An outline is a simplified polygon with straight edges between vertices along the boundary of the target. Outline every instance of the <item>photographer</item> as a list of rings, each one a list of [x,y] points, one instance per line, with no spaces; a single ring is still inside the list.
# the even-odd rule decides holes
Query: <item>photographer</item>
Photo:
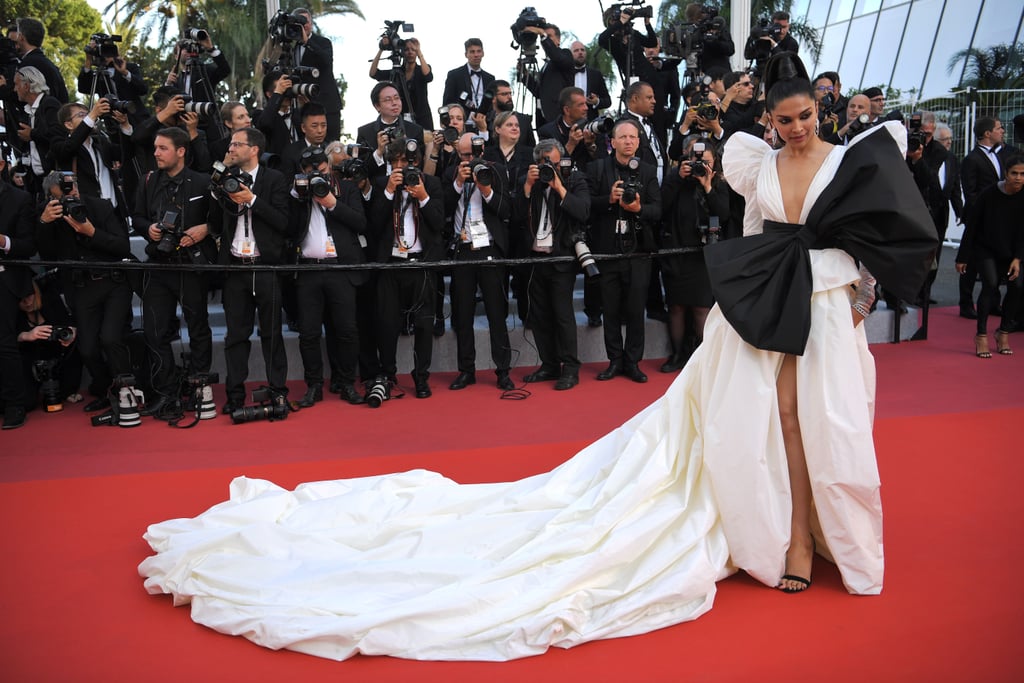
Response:
[[[672,249],[686,247],[702,247],[723,238],[730,219],[730,204],[729,187],[722,181],[713,142],[691,135],[683,147],[686,158],[668,174],[662,186],[663,208],[663,221],[657,240],[659,249]],[[703,338],[704,323],[714,301],[702,250],[660,258],[669,315],[668,329],[672,352],[661,368],[661,372],[676,372],[682,368]]]
[[[668,150],[668,157],[673,161],[679,161],[684,155],[684,141],[692,135],[698,135],[717,145],[721,144],[724,137],[724,130],[721,125],[718,95],[711,91],[706,84],[694,81],[684,88],[682,95],[687,108],[681,121],[673,133],[673,138]]]
[[[661,182],[667,162],[665,130],[657,127],[654,117],[657,106],[653,88],[648,84],[641,81],[631,84],[626,91],[627,109],[622,118],[634,121],[640,131],[639,145],[637,152],[642,161],[656,167],[658,183]]]
[[[431,137],[431,141],[427,148],[427,155],[424,165],[424,173],[441,177],[450,166],[457,165],[459,159],[456,147],[457,140],[465,133],[465,110],[460,104],[452,103],[441,108],[441,123],[445,128],[434,132]]]
[[[462,104],[471,116],[480,113],[486,114],[486,110],[489,109],[493,91],[494,76],[481,68],[481,64],[484,53],[482,41],[477,38],[469,38],[464,44],[467,63],[448,72],[441,102],[448,103],[458,102]]]
[[[74,172],[77,178],[78,188],[83,196],[100,197],[108,201],[125,217],[129,214],[117,168],[123,155],[123,145],[130,147],[130,137],[133,131],[125,113],[110,110],[110,101],[105,98],[98,98],[91,109],[76,103],[65,104],[58,111],[58,120],[68,132],[66,138],[53,142],[50,152],[57,170]],[[98,126],[105,118],[113,119],[118,124],[118,135],[113,139],[105,134],[96,134]]]
[[[47,412],[57,412],[63,409],[63,401],[76,402],[82,400],[78,392],[82,377],[82,361],[77,348],[78,335],[72,315],[61,298],[58,285],[52,281],[39,283],[46,278],[44,274],[31,281],[29,292],[18,304],[17,339],[22,374],[25,379],[23,396],[18,397],[17,406],[23,411],[34,409],[39,404],[40,392]],[[98,410],[109,406],[108,400],[102,400],[97,407],[86,406],[91,410]],[[5,420],[4,429],[19,426]]]
[[[605,156],[604,135],[600,135],[584,130],[587,120],[587,102],[585,93],[574,85],[563,89],[559,97],[561,116],[537,130],[538,139],[554,139],[560,143],[577,166],[583,166],[594,160]]]
[[[527,279],[529,301],[525,322],[532,330],[541,366],[524,378],[525,382],[555,381],[555,390],[568,390],[578,385],[580,362],[578,357],[576,320],[573,305],[573,293],[578,267],[574,262],[546,262],[545,256],[574,256],[578,247],[590,254],[582,241],[590,211],[590,200],[585,175],[561,163],[568,158],[562,145],[557,140],[541,139],[533,150],[533,164],[528,168],[522,190],[517,199],[517,214],[526,218],[522,236],[526,249],[535,260]],[[547,180],[542,179],[541,168]]]
[[[460,163],[446,170],[443,184],[446,209],[453,231],[451,238],[455,261],[486,261],[505,258],[509,255],[508,223],[511,215],[511,202],[504,168],[483,161],[484,141],[470,132],[461,136],[457,144]],[[451,384],[450,389],[459,390],[476,383],[474,324],[477,288],[481,293],[489,329],[491,354],[496,370],[498,388],[505,390],[515,389],[509,375],[511,359],[511,348],[506,323],[508,312],[507,274],[505,267],[453,268],[451,279],[452,324],[456,337],[459,374]]]
[[[327,139],[336,140],[340,138],[341,126],[340,114],[342,107],[341,96],[336,80],[333,62],[333,45],[330,39],[318,34],[313,33],[314,27],[312,15],[308,9],[300,8],[292,11],[292,17],[306,19],[302,26],[302,37],[300,42],[295,48],[295,65],[318,69],[318,76],[313,76],[311,71],[302,72],[301,83],[316,84],[320,87],[318,93],[310,100],[323,105],[327,120]]]
[[[221,161],[229,166],[230,145],[234,132],[251,127],[252,120],[248,111],[243,103],[235,101],[229,101],[221,105],[219,112],[221,121],[227,132],[226,136],[213,141],[210,145],[210,152],[213,161]],[[261,151],[265,151],[261,146]]]
[[[872,125],[861,121],[861,116],[866,116],[870,119],[871,101],[865,94],[857,94],[848,99],[846,111],[846,123],[838,129],[835,140],[828,140],[834,144],[847,145],[856,136]]]
[[[63,291],[78,323],[77,340],[79,353],[91,377],[90,392],[96,399],[84,407],[88,412],[108,408],[107,391],[116,375],[131,373],[131,364],[125,338],[131,316],[132,291],[124,271],[82,267],[73,270],[61,269]],[[43,190],[49,199],[40,215],[36,238],[40,254],[46,258],[87,263],[122,260],[131,256],[127,226],[107,199],[81,194],[74,174],[53,172],[44,179]]]
[[[679,60],[661,58],[660,44],[644,49],[645,56],[652,68],[655,80],[649,84],[653,90],[655,97],[655,106],[654,111],[650,118],[661,139],[663,149],[667,142],[667,128],[676,120],[680,99],[680,76],[678,70]],[[627,104],[630,97],[627,91]]]
[[[213,207],[210,216],[211,230],[220,237],[218,262],[224,265],[280,264],[285,262],[285,248],[288,229],[288,184],[282,174],[259,163],[267,141],[261,132],[251,127],[245,127],[233,132],[227,154],[228,168],[219,174],[213,184],[214,192],[222,198],[221,207]],[[278,272],[233,270],[227,272],[223,282],[222,298],[227,329],[224,341],[226,402],[222,413],[231,415],[245,404],[245,382],[248,376],[253,327],[258,314],[260,338],[267,383],[275,397],[287,396],[287,359],[282,334],[281,310],[282,298]]]
[[[846,111],[848,104],[848,99],[842,95],[838,72],[824,72],[816,77],[813,83],[815,99],[818,106],[819,128],[819,136],[824,140],[833,144],[840,144],[838,131],[846,125]]]
[[[24,375],[17,342],[19,302],[32,291],[31,270],[24,266],[4,265],[6,259],[30,259],[36,252],[34,241],[33,226],[35,222],[31,195],[5,182],[0,182],[0,205],[4,207],[0,214],[0,401],[4,406],[4,423],[2,428],[6,430],[22,426],[25,421],[25,410],[22,404],[27,379]],[[0,173],[7,166],[7,160],[0,155]]]
[[[56,98],[48,94],[49,90],[41,72],[37,68],[21,66],[15,71],[13,89],[17,97],[24,105],[24,119],[20,115],[17,121],[6,122],[0,115],[0,123],[12,130],[17,129],[16,135],[23,150],[27,147],[29,160],[25,182],[25,188],[34,196],[39,196],[42,178],[52,167],[52,160],[49,156],[49,150],[53,141],[61,139],[67,134],[56,117],[61,104]],[[0,75],[0,86],[5,85],[6,79]]]
[[[414,139],[422,150],[424,142],[423,128],[417,124],[402,118],[402,98],[392,83],[378,83],[373,88],[370,95],[373,104],[379,115],[376,120],[359,127],[357,134],[357,142],[373,151],[372,157],[373,163],[368,164],[371,178],[390,174],[391,170],[387,167],[386,148],[390,142],[400,137]]]
[[[486,117],[487,129],[489,133],[487,137],[488,147],[494,147],[498,141],[495,131],[496,130],[495,121],[499,114],[503,112],[511,112],[517,118],[520,131],[520,137],[519,142],[531,149],[536,143],[533,127],[533,116],[514,111],[514,103],[512,99],[512,91],[510,82],[499,79],[494,81],[494,105]]]
[[[210,177],[186,167],[185,161],[190,136],[179,128],[168,127],[158,131],[154,143],[154,156],[157,169],[140,183],[132,217],[132,230],[147,240],[146,252],[152,264],[171,264],[212,263],[216,258],[216,244],[208,236],[209,195]],[[152,385],[157,397],[155,401],[148,401],[144,415],[177,414],[178,386],[175,379],[175,358],[170,342],[177,336],[176,306],[180,303],[187,325],[194,373],[209,373],[212,361],[212,335],[208,320],[207,300],[208,288],[204,273],[185,270],[152,269],[144,272],[142,282],[143,326],[153,371]]]
[[[598,45],[611,54],[622,75],[622,82],[628,85],[634,77],[651,84],[657,79],[653,68],[645,57],[644,48],[657,47],[658,37],[652,24],[651,6],[641,8],[637,6],[642,3],[624,6],[616,5],[606,11],[604,17],[606,29],[598,37]],[[636,14],[643,16],[646,31],[643,35],[632,27],[632,20]]]
[[[301,270],[296,273],[296,289],[299,311],[299,343],[307,390],[299,405],[308,408],[323,399],[323,366],[320,339],[324,323],[328,328],[327,343],[336,347],[328,350],[328,356],[338,367],[332,366],[332,384],[336,382],[340,398],[354,405],[363,403],[363,396],[354,388],[360,343],[356,317],[358,288],[367,282],[369,276],[366,271]],[[363,247],[367,226],[361,194],[354,181],[336,179],[322,149],[313,147],[303,156],[302,171],[308,178],[309,185],[304,197],[293,189],[290,215],[293,221],[293,241],[298,244],[298,264],[356,264],[365,262]]]
[[[700,55],[699,66],[701,73],[708,74],[714,71],[731,71],[730,57],[735,53],[735,45],[730,33],[726,27],[726,20],[720,16],[714,16],[708,24],[708,29],[704,36],[703,50]],[[701,20],[706,20],[705,14],[701,11]],[[702,7],[696,3],[692,3],[691,6]]]
[[[377,81],[398,83],[399,78],[404,78],[405,88],[399,89],[400,93],[408,92],[409,102],[403,102],[404,110],[411,113],[415,122],[425,129],[430,130],[434,127],[432,111],[428,99],[428,84],[434,80],[432,69],[423,56],[419,40],[411,37],[402,41],[402,58],[397,65],[393,63],[391,69],[379,69],[379,63],[384,50],[392,49],[387,34],[381,37],[380,46],[370,67],[369,76]]]
[[[386,145],[385,160],[391,169],[389,176],[375,178],[371,192],[372,214],[371,224],[380,231],[377,261],[384,263],[404,263],[442,260],[444,252],[443,235],[445,212],[441,179],[434,176],[422,174],[416,166],[419,161],[419,148],[410,150],[413,140],[399,137]],[[430,270],[415,268],[388,268],[381,271],[378,278],[378,338],[381,366],[388,380],[394,383],[397,370],[397,344],[406,314],[411,314],[414,322],[414,368],[412,373],[416,398],[429,398],[432,393],[428,383],[432,352],[435,309],[436,273]]]
[[[214,46],[210,34],[203,29],[190,29],[190,37],[179,41],[175,48],[175,62],[165,81],[164,86],[174,86],[176,90],[190,96],[194,102],[216,102],[216,86],[231,74],[230,65],[222,52]]]
[[[302,134],[300,128],[301,122],[299,118],[300,109],[296,102],[297,98],[292,92],[293,81],[285,74],[271,73],[264,76],[262,80],[262,88],[267,99],[265,108],[254,113],[252,118],[255,126],[267,137],[267,152],[282,155],[286,146],[301,139]]]
[[[133,162],[139,165],[139,178],[158,167],[154,162],[154,144],[159,131],[169,127],[176,127],[186,134],[185,140],[187,144],[185,162],[190,170],[205,173],[213,166],[205,132],[200,130],[200,115],[195,111],[196,105],[200,108],[213,108],[213,103],[204,103],[186,102],[186,97],[173,86],[163,86],[154,91],[153,98],[155,114],[135,127],[130,140],[136,149]]]
[[[586,171],[591,197],[591,218],[590,243],[593,253],[626,255],[654,251],[653,227],[661,218],[661,199],[656,168],[636,158],[642,134],[639,122],[625,118],[616,123],[611,135],[611,144],[615,155],[589,164]],[[600,288],[604,312],[604,342],[610,365],[596,376],[598,380],[609,380],[623,373],[637,383],[647,382],[647,377],[637,366],[643,355],[645,339],[645,308],[651,276],[651,258],[628,258],[601,262]],[[622,335],[622,324],[626,326],[625,346]]]
[[[69,102],[69,96],[63,76],[57,67],[43,52],[41,47],[45,36],[45,26],[39,19],[31,18],[20,18],[16,20],[17,32],[9,36],[16,44],[20,62],[19,68],[28,67],[34,67],[41,73],[49,90],[49,94],[57,99],[60,104]]]
[[[720,106],[721,113],[720,117],[725,139],[737,131],[749,131],[764,114],[763,101],[754,99],[754,89],[751,77],[746,71],[734,71],[725,75],[723,79],[725,93]]]
[[[520,62],[520,80],[535,97],[537,101],[537,113],[536,118],[539,126],[554,120],[560,115],[559,95],[563,88],[573,85],[575,71],[573,57],[569,50],[560,47],[561,33],[559,27],[549,23],[545,28],[534,26],[525,26],[522,31],[536,34],[540,39],[540,43],[545,53],[545,62],[539,71],[526,71]]]
[[[760,62],[765,61],[770,57],[781,52],[791,52],[795,54],[799,52],[799,44],[790,34],[790,16],[788,12],[778,11],[771,15],[770,19],[766,21],[762,18],[749,37],[745,47],[744,58],[748,60]]]
[[[310,102],[303,106],[299,113],[301,139],[289,144],[285,147],[281,155],[282,169],[286,174],[293,175],[301,172],[300,157],[311,147],[323,148],[327,141],[327,133],[328,127],[327,116],[322,105],[314,102]]]
[[[77,80],[78,93],[88,96],[94,96],[98,98],[109,97],[115,100],[128,101],[134,105],[134,112],[129,112],[136,123],[141,121],[147,114],[143,99],[149,91],[138,64],[128,62],[119,54],[116,43],[120,40],[120,36],[110,36],[106,34],[93,34],[85,50],[85,61]]]
[[[587,93],[588,115],[588,120],[596,119],[601,110],[611,107],[611,98],[603,75],[599,70],[587,65],[587,48],[581,41],[575,41],[570,48],[573,59],[573,77],[571,85],[574,85]]]

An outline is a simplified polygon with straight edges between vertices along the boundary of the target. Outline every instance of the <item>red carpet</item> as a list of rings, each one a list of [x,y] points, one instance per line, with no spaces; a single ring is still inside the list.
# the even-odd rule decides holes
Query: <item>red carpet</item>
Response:
[[[639,637],[599,642],[510,663],[430,663],[362,657],[339,663],[287,652],[273,652],[192,624],[186,608],[172,608],[169,598],[147,596],[134,567],[149,553],[141,537],[147,523],[195,514],[226,497],[229,479],[240,474],[268,478],[288,487],[307,481],[429,466],[461,481],[502,480],[546,471],[656,397],[669,381],[649,363],[650,384],[592,381],[598,367],[587,367],[580,387],[563,395],[542,384],[526,402],[499,401],[497,389],[484,382],[458,393],[444,389],[451,376],[435,378],[433,400],[398,400],[376,411],[328,402],[279,424],[231,425],[223,418],[180,432],[151,421],[136,430],[89,428],[78,410],[54,416],[32,414],[26,428],[0,436],[0,508],[3,532],[0,667],[7,681],[316,680],[339,676],[351,681],[496,681],[841,680],[1015,681],[1024,678],[1017,628],[1024,613],[1024,592],[1015,572],[1024,560],[1019,531],[1024,502],[1017,489],[1024,473],[1019,444],[1024,422],[1021,358],[975,359],[970,352],[971,324],[942,309],[933,313],[930,341],[872,348],[878,361],[879,389],[876,435],[886,517],[886,587],[881,597],[851,597],[843,591],[835,568],[819,559],[810,593],[792,596],[769,590],[741,575],[720,583],[714,610],[698,620]]]

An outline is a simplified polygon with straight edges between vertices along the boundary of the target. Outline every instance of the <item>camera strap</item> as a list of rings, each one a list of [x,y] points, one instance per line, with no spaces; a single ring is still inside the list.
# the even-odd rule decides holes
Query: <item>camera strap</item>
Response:
[[[418,243],[419,217],[418,207],[412,206],[414,199],[404,190],[399,190],[395,196],[393,212],[394,249],[392,255],[407,259],[409,251]],[[412,210],[413,236],[411,241],[407,241],[405,231],[407,213]]]

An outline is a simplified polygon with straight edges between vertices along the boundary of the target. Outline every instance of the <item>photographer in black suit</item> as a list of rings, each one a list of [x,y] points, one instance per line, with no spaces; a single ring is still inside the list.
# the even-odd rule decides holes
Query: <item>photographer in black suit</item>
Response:
[[[94,95],[98,98],[109,96],[113,99],[131,102],[135,110],[131,115],[138,123],[146,114],[146,109],[143,99],[148,93],[149,89],[138,64],[126,61],[117,51],[116,43],[110,42],[101,46],[91,39],[86,51],[85,61],[77,79],[78,92],[87,96]],[[113,55],[105,52],[111,47],[113,48]]]
[[[8,430],[22,426],[25,421],[25,410],[22,404],[26,386],[17,340],[18,331],[17,325],[20,300],[32,292],[32,275],[28,267],[4,265],[6,259],[28,259],[36,253],[33,231],[34,219],[31,195],[5,182],[0,181],[0,205],[4,206],[0,214],[0,400],[4,405],[4,418],[3,429]],[[7,161],[0,156],[0,171],[4,170]]]
[[[139,177],[147,171],[154,171],[154,144],[159,131],[168,127],[176,127],[186,133],[187,145],[185,163],[190,169],[203,173],[209,172],[212,162],[205,132],[200,129],[200,116],[195,112],[185,111],[185,102],[181,92],[173,86],[162,86],[153,93],[154,115],[147,118],[133,129],[131,140],[136,149],[132,162],[139,166]]]
[[[220,210],[215,206],[210,215],[211,230],[220,237],[218,262],[225,265],[281,264],[285,262],[285,246],[288,227],[288,184],[282,174],[261,164],[260,158],[266,144],[265,136],[255,128],[247,127],[234,132],[228,147],[229,170],[214,185],[214,191],[221,201]],[[282,298],[277,272],[232,270],[225,275],[222,296],[227,330],[224,342],[226,369],[225,387],[227,399],[223,412],[228,415],[243,406],[251,345],[250,338],[258,313],[260,339],[268,386],[278,396],[287,395],[287,359],[282,334],[281,312]]]
[[[628,255],[652,251],[655,245],[652,228],[661,218],[660,191],[655,167],[636,158],[642,132],[638,123],[631,119],[622,119],[614,127],[611,139],[614,155],[591,164],[586,170],[591,196],[591,217],[590,244],[594,253]],[[651,273],[650,258],[630,258],[602,262],[600,286],[605,319],[604,340],[610,366],[596,376],[598,380],[608,380],[623,373],[635,382],[647,382],[647,377],[637,366],[643,355],[645,339],[645,305]],[[626,325],[625,347],[622,336],[622,323]],[[634,159],[638,162],[635,169],[630,166]]]
[[[120,177],[114,169],[123,157],[122,149],[130,146],[131,126],[123,112],[111,112],[109,101],[97,98],[91,110],[78,103],[65,104],[58,111],[58,120],[68,132],[66,138],[54,141],[51,145],[50,154],[57,170],[75,172],[78,189],[83,196],[100,197],[107,200],[126,218],[128,212]],[[97,128],[107,116],[116,117],[119,127],[117,136],[111,137],[106,134],[97,134]]]
[[[307,72],[301,78],[302,83],[316,83],[319,87],[319,93],[310,99],[323,105],[327,118],[327,139],[331,141],[339,140],[341,129],[341,116],[342,102],[334,71],[332,42],[324,36],[313,33],[314,26],[312,16],[308,9],[302,8],[293,11],[293,16],[304,16],[307,20],[303,27],[303,40],[296,46],[295,63],[300,66],[317,68],[319,72],[316,77]]]
[[[175,63],[164,84],[166,86],[173,86],[181,92],[191,96],[195,102],[213,102],[217,100],[216,89],[220,82],[231,74],[230,64],[223,53],[213,45],[212,38],[208,32],[202,31],[206,36],[198,40],[187,39],[179,41],[175,48],[176,54]]]
[[[42,74],[49,89],[49,94],[54,97],[62,104],[69,102],[69,96],[64,79],[58,68],[43,52],[41,47],[45,36],[45,26],[40,20],[33,18],[19,18],[16,23],[17,32],[9,37],[15,41],[20,59],[20,67],[34,67]]]
[[[573,301],[573,290],[578,270],[575,262],[546,262],[544,256],[573,256],[577,244],[583,239],[590,210],[590,200],[585,175],[561,164],[563,159],[569,159],[563,146],[556,140],[542,139],[533,150],[533,163],[528,168],[522,190],[517,199],[517,214],[525,217],[525,229],[520,236],[528,253],[537,259],[528,276],[528,306],[525,320],[532,330],[541,364],[539,369],[523,378],[527,382],[555,381],[555,390],[569,390],[578,384],[580,363],[577,346],[577,333]],[[541,166],[550,180],[541,180]]]
[[[336,384],[341,398],[351,404],[360,404],[364,399],[354,387],[359,351],[359,338],[356,314],[357,289],[369,279],[367,271],[302,270],[297,273],[296,282],[299,316],[300,350],[307,390],[300,403],[300,407],[309,407],[323,399],[323,366],[320,339],[324,322],[328,324],[327,344],[335,346],[327,353],[337,367],[332,366],[332,384]],[[360,192],[352,181],[337,179],[331,171],[330,163],[321,148],[311,148],[303,157],[302,172],[309,176],[308,192],[303,196],[293,189],[291,207],[293,240],[297,246],[299,264],[357,264],[366,262],[362,246],[367,225]]]
[[[594,160],[605,156],[605,139],[603,135],[597,135],[584,129],[587,119],[588,106],[586,96],[583,90],[574,86],[570,86],[563,89],[559,97],[562,115],[538,129],[537,134],[538,139],[553,139],[559,142],[577,166],[582,167]]]
[[[572,81],[568,84],[578,87],[586,93],[588,110],[588,120],[594,120],[601,111],[611,106],[611,98],[603,75],[599,70],[587,65],[587,48],[581,41],[575,41],[570,48],[573,59],[573,74]]]
[[[569,50],[560,47],[561,31],[555,24],[548,24],[546,28],[531,26],[524,27],[522,31],[537,34],[546,57],[545,62],[538,72],[529,72],[520,64],[520,79],[537,100],[537,117],[538,126],[555,119],[560,115],[559,96],[563,88],[573,85],[574,64],[572,55]]]
[[[504,168],[483,161],[484,141],[471,133],[463,134],[457,144],[460,163],[447,169],[444,178],[445,204],[453,232],[454,258],[459,261],[486,261],[504,258],[509,254],[508,222],[511,215],[511,203]],[[474,323],[477,288],[481,292],[489,327],[491,354],[496,370],[498,388],[505,390],[515,389],[509,375],[511,349],[506,323],[508,308],[507,277],[505,267],[461,267],[453,269],[451,284],[452,322],[456,337],[459,374],[449,387],[457,391],[476,382]]]
[[[394,85],[389,82],[382,82],[375,85],[371,92],[371,101],[379,114],[378,119],[359,127],[357,134],[357,143],[373,150],[372,159],[367,165],[371,178],[390,174],[386,156],[386,148],[391,141],[401,137],[410,138],[416,141],[421,150],[424,143],[423,128],[402,116],[403,105],[400,94]]]
[[[141,180],[132,216],[132,230],[147,240],[146,252],[151,263],[208,264],[216,260],[216,244],[209,238],[210,177],[186,167],[185,158],[190,136],[179,128],[163,128],[157,134],[153,145],[157,169]],[[175,378],[175,359],[171,344],[178,332],[176,307],[180,303],[188,327],[193,373],[209,373],[212,362],[212,335],[208,320],[207,297],[208,287],[204,273],[181,270],[152,270],[144,272],[142,281],[143,325],[153,373],[152,384],[157,399],[147,402],[143,415],[157,415],[174,407],[178,394]]]
[[[467,121],[479,112],[486,114],[487,93],[493,93],[494,76],[481,68],[481,63],[484,53],[482,42],[479,38],[470,38],[464,42],[467,64],[449,71],[446,77],[442,100],[444,104],[461,103],[467,110]]]
[[[85,406],[87,411],[108,408],[107,392],[114,376],[132,372],[125,336],[130,319],[132,292],[124,271],[79,269],[69,270],[61,268],[63,290],[77,322],[77,345],[80,356],[92,379],[90,389],[96,400]],[[76,177],[71,173],[52,172],[43,182],[43,191],[49,199],[40,215],[36,235],[37,248],[44,258],[87,262],[94,261],[115,261],[127,258],[131,254],[127,226],[109,201],[95,196],[80,195]],[[64,208],[61,199],[77,200]],[[78,209],[71,207],[80,202]]]
[[[253,125],[267,137],[267,151],[281,156],[286,146],[301,139],[299,112],[295,97],[291,92],[293,82],[286,74],[273,73],[263,76],[262,87],[266,100],[266,107],[253,113]]]
[[[440,260],[444,253],[442,234],[444,226],[444,206],[441,180],[435,176],[425,175],[416,168],[420,153],[419,148],[409,149],[413,141],[406,139],[395,139],[386,146],[385,160],[392,169],[388,176],[376,179],[371,191],[372,215],[371,225],[380,231],[377,262],[386,263],[405,263]],[[414,322],[414,363],[413,376],[416,398],[428,398],[432,394],[428,382],[432,354],[436,273],[430,270],[415,268],[392,268],[381,270],[378,279],[378,341],[381,367],[388,379],[394,383],[397,370],[397,342],[407,314],[411,314]]]

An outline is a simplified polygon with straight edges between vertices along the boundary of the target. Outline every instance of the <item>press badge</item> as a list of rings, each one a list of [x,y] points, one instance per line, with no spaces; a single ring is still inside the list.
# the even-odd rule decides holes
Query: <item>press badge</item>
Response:
[[[486,225],[483,221],[470,221],[468,224],[469,237],[474,249],[477,249],[490,246],[490,241],[487,230]]]
[[[616,223],[616,234],[624,235],[628,233],[629,225],[629,220],[619,219]]]
[[[402,258],[404,259],[408,258],[408,249],[400,245],[397,244],[393,246],[392,253],[392,257]]]
[[[241,247],[241,255],[244,257],[252,257],[254,254],[254,246],[252,241],[248,239],[243,239]]]
[[[361,248],[366,248],[368,245],[365,235],[359,234],[357,237],[358,242]]]
[[[335,244],[332,236],[328,235],[325,244],[325,253],[328,258],[335,258],[337,255]]]

